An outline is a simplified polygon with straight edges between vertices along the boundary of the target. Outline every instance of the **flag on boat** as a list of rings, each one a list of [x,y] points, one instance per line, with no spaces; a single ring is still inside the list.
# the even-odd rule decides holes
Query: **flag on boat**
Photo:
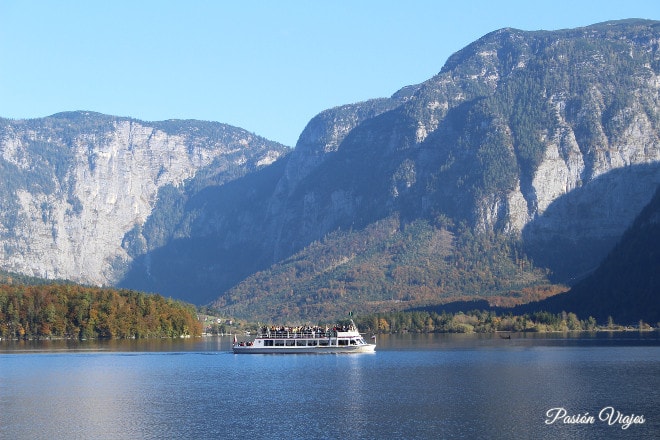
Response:
[[[235,346],[237,343],[237,339],[236,334],[234,334],[233,343]]]

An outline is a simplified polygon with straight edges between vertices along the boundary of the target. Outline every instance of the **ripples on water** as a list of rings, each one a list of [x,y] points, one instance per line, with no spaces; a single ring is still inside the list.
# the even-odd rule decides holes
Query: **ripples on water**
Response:
[[[656,332],[639,338],[632,334],[584,339],[550,336],[504,339],[491,335],[418,335],[380,336],[376,354],[344,355],[234,355],[229,352],[229,337],[180,341],[113,341],[81,343],[63,341],[15,345],[0,343],[0,438],[86,439],[187,438],[319,439],[538,438],[658,438],[660,433],[660,345]],[[596,414],[607,405],[626,413],[644,414],[646,422],[624,430],[597,420],[593,425],[544,424],[548,408],[563,407],[571,414]]]

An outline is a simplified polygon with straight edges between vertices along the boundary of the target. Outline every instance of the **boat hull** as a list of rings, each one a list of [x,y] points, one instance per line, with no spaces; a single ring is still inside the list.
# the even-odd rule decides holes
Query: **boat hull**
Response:
[[[323,354],[334,353],[338,354],[353,353],[374,353],[376,345],[374,344],[366,344],[368,345],[352,346],[327,346],[305,347],[269,347],[247,346],[232,346],[234,354]]]

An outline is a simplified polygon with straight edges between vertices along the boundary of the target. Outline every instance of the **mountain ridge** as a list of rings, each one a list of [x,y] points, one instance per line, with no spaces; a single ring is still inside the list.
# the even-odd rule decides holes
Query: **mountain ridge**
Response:
[[[195,167],[196,174],[162,183],[152,197],[149,214],[123,232],[117,273],[124,273],[119,286],[159,292],[201,304],[213,300],[225,312],[294,318],[335,315],[365,305],[365,309],[419,307],[460,299],[487,299],[495,302],[530,301],[543,292],[554,292],[596,267],[651,198],[660,180],[660,101],[658,90],[660,82],[660,22],[647,20],[625,20],[560,31],[523,31],[507,28],[491,32],[452,55],[436,75],[422,83],[401,88],[389,98],[379,98],[324,110],[309,121],[293,150],[264,146],[244,168],[237,142],[227,151],[235,160]],[[163,120],[163,138],[204,131],[206,125]],[[17,145],[0,144],[7,168],[21,163]],[[53,167],[42,187],[66,182],[67,167]],[[29,205],[48,222],[48,197]],[[200,142],[180,149],[183,157],[204,148]],[[70,198],[65,208],[77,213],[86,206]],[[129,129],[117,151],[131,150]],[[94,132],[80,137],[93,151]],[[87,154],[87,169],[92,172],[97,156]]]

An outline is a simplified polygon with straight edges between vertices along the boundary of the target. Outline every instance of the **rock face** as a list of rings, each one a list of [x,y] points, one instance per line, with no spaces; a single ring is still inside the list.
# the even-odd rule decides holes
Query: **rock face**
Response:
[[[269,164],[286,152],[286,148],[236,128],[220,124],[188,121],[172,121],[152,123],[85,112],[59,114],[36,120],[0,120],[0,166],[3,176],[0,218],[0,260],[4,269],[35,276],[68,279],[80,282],[104,285],[116,283],[122,277],[132,258],[125,246],[125,237],[128,232],[144,224],[151,215],[161,189],[167,186],[180,187],[203,170],[214,172],[216,180],[230,180]]]
[[[390,99],[377,99],[327,110],[314,117],[307,125],[300,136],[295,149],[290,156],[283,174],[278,181],[274,192],[268,201],[268,236],[273,238],[274,262],[287,256],[292,250],[296,250],[310,241],[332,230],[341,219],[351,217],[353,213],[350,195],[340,190],[332,193],[329,199],[317,199],[317,194],[305,188],[307,177],[311,175],[313,180],[320,167],[326,167],[335,155],[347,136],[361,124],[394,109],[411,97],[415,87],[411,86],[403,89]],[[293,226],[299,231],[291,236],[289,228],[301,221],[310,228]],[[291,206],[296,204],[301,190],[304,194],[302,207]],[[322,184],[330,189],[333,183],[329,181]],[[318,218],[323,207],[323,219]],[[320,206],[329,201],[330,206]]]

